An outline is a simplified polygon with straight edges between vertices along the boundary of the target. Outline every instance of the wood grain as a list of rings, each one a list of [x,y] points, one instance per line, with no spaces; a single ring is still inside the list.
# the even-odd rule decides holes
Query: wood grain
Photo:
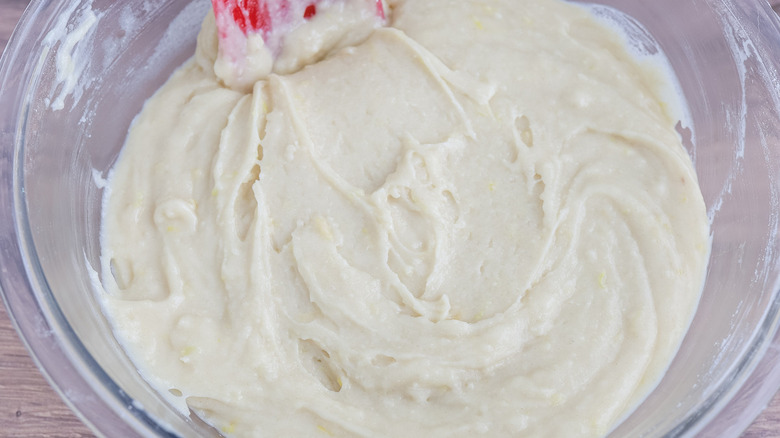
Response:
[[[0,437],[89,437],[94,436],[67,407],[38,371],[12,326],[4,307],[0,305]],[[778,395],[763,413],[743,435],[742,438],[761,438],[780,437],[780,395]],[[6,45],[12,30],[30,0],[0,0],[0,53]],[[771,3],[776,10],[780,9],[780,0],[772,0]]]
[[[0,437],[54,437],[58,438],[93,437],[91,432],[64,403],[39,372],[12,326],[4,306],[0,305]],[[30,0],[0,0],[0,53],[4,49],[14,27]]]
[[[26,6],[29,2],[29,0],[0,0],[0,54],[6,45],[10,36],[11,32]]]
[[[93,436],[88,429],[65,405],[55,392],[47,383],[37,369],[18,338],[9,320],[4,307],[0,305],[0,435],[7,437],[86,437]]]

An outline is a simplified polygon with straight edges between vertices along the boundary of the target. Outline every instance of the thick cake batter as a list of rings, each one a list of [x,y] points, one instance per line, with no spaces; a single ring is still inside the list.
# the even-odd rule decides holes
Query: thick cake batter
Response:
[[[112,178],[103,227],[105,307],[125,348],[148,380],[185,412],[192,409],[228,436],[472,437],[477,436],[602,436],[652,389],[674,355],[697,304],[708,253],[708,223],[696,176],[661,97],[662,75],[632,58],[614,32],[595,21],[585,9],[554,0],[395,0],[388,5],[389,27],[366,33],[356,45],[308,57],[314,63],[296,72],[263,76],[247,92],[231,89],[214,73],[218,57],[213,16],[205,21],[196,53],[146,105],[133,127]]]

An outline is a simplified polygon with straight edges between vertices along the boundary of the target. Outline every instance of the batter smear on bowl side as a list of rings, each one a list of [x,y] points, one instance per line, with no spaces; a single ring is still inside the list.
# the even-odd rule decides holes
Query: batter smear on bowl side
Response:
[[[387,22],[365,21],[359,5],[374,0],[352,0],[318,4],[317,14],[287,36],[278,52],[255,64],[250,76],[225,68],[213,14],[205,19],[195,55],[149,100],[136,120],[111,177],[102,226],[104,306],[117,336],[146,379],[184,413],[192,410],[226,436],[452,437],[495,436],[603,436],[651,391],[674,356],[698,302],[709,250],[709,226],[694,169],[677,133],[660,71],[632,56],[616,32],[595,19],[587,9],[555,0],[390,0],[384,5]]]

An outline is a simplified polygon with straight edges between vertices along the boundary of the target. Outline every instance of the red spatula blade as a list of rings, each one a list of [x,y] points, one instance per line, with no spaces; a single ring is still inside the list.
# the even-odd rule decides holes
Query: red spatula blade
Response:
[[[317,5],[327,0],[212,0],[212,3],[221,37],[227,36],[228,32],[223,28],[232,22],[245,34],[260,32],[265,37],[274,31],[274,27],[293,24],[298,21],[311,19],[317,12]],[[375,0],[376,6],[376,15],[383,20],[386,18],[382,0]],[[303,10],[301,18],[290,12],[294,10]]]
[[[334,42],[347,35],[357,38],[386,23],[384,0],[212,0],[219,43],[219,54],[214,66],[214,71],[227,87],[245,91],[250,90],[254,83],[277,69],[283,73],[290,73],[322,55],[317,50],[330,50],[326,45],[316,46],[322,43],[323,39],[299,37],[308,33],[299,33],[295,44],[310,44],[295,54],[285,58],[285,44],[289,36],[315,18],[318,13],[323,15],[325,25],[308,28],[315,34],[324,31]],[[347,27],[339,29],[340,23]]]

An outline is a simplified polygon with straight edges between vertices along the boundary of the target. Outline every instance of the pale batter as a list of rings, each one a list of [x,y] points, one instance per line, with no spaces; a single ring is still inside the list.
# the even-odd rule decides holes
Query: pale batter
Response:
[[[217,50],[213,18],[205,20],[195,59],[182,67],[146,106],[134,125],[111,181],[103,232],[105,307],[125,348],[148,380],[184,412],[190,407],[226,435],[277,437],[603,436],[651,390],[673,357],[697,304],[708,253],[708,223],[696,176],[660,95],[663,84],[657,71],[632,59],[614,32],[595,21],[585,9],[554,0],[396,0],[389,3],[390,26],[295,73],[264,77],[249,94],[228,89],[214,73]]]

